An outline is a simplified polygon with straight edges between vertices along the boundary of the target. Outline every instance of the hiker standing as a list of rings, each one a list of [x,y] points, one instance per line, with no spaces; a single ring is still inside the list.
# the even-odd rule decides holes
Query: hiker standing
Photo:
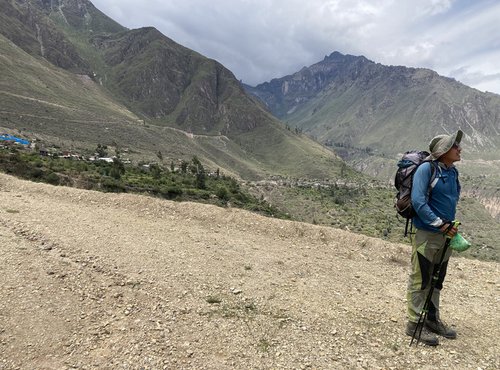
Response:
[[[442,256],[442,252],[446,249],[446,253],[443,257],[439,275],[434,288],[426,319],[420,335],[420,341],[425,344],[433,346],[440,344],[436,334],[451,339],[456,339],[456,332],[441,321],[439,314],[439,299],[452,249],[445,247],[446,236],[452,237],[458,232],[452,222],[455,218],[456,208],[460,193],[460,184],[458,180],[458,172],[453,163],[461,160],[461,149],[460,144],[463,134],[460,129],[457,133],[450,135],[439,135],[433,138],[429,144],[430,154],[428,160],[420,165],[414,174],[411,195],[411,201],[416,214],[412,220],[416,230],[412,248],[411,267],[407,292],[408,314],[407,335],[413,336],[419,321],[419,317],[429,292],[434,269],[437,268]],[[431,187],[431,177],[433,182]]]

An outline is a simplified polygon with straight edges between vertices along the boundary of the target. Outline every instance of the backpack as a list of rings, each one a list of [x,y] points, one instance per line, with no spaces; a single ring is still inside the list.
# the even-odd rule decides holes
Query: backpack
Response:
[[[436,165],[433,161],[425,160],[429,156],[429,152],[423,151],[412,150],[405,153],[397,164],[398,168],[395,176],[394,185],[398,192],[397,192],[394,205],[399,215],[406,219],[405,236],[406,237],[408,233],[408,226],[410,221],[416,214],[412,206],[411,199],[411,193],[414,173],[421,164],[425,162],[431,162],[431,171],[432,171],[428,189],[428,196],[435,185],[436,173]]]

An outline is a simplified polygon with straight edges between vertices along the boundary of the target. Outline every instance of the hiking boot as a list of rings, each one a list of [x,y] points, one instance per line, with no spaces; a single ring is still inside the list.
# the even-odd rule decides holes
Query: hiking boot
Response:
[[[457,335],[456,331],[449,327],[440,320],[438,319],[436,320],[426,320],[425,323],[426,328],[427,328],[432,332],[444,337],[448,339],[456,339]]]
[[[439,343],[437,336],[429,331],[425,326],[422,327],[422,323],[417,327],[417,323],[412,322],[408,322],[406,328],[406,335],[413,337],[415,332],[415,340],[429,346],[437,346]],[[420,329],[422,329],[419,340],[419,335]]]

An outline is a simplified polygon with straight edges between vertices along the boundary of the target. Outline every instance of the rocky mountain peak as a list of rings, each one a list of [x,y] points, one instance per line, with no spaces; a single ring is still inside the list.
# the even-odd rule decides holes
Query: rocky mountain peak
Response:
[[[466,135],[465,142],[472,146],[472,150],[494,150],[500,142],[499,136],[500,96],[482,93],[450,78],[444,77],[429,69],[398,66],[388,66],[373,62],[362,56],[345,55],[335,51],[322,60],[291,75],[276,79],[246,90],[260,98],[276,116],[298,127],[324,142],[365,147],[397,153],[408,145],[415,145],[410,139],[405,141],[405,137],[431,137],[444,129],[449,132],[462,128]],[[381,140],[389,138],[389,147],[381,148]],[[422,148],[427,145],[422,138]]]

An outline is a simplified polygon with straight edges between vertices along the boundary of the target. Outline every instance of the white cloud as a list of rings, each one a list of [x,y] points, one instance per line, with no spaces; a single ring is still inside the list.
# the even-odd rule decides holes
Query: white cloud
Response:
[[[428,4],[425,5],[427,6],[423,8],[423,15],[434,15],[446,12],[448,10],[449,10],[452,5],[452,0],[433,0]]]
[[[203,0],[144,0],[139,3],[135,0],[93,0],[94,4],[105,13],[123,25],[132,28],[144,26],[154,26],[173,40],[206,56],[218,60],[245,82],[254,84],[295,72],[302,67],[315,63],[334,51],[364,56],[384,64],[431,68],[441,74],[454,77],[474,87],[488,86],[488,90],[500,93],[500,82],[495,76],[499,73],[500,33],[500,3],[489,0],[479,0],[472,2],[465,0],[327,0],[214,0],[210,2]],[[468,74],[458,75],[456,71],[468,65]],[[483,78],[472,78],[474,74]]]

